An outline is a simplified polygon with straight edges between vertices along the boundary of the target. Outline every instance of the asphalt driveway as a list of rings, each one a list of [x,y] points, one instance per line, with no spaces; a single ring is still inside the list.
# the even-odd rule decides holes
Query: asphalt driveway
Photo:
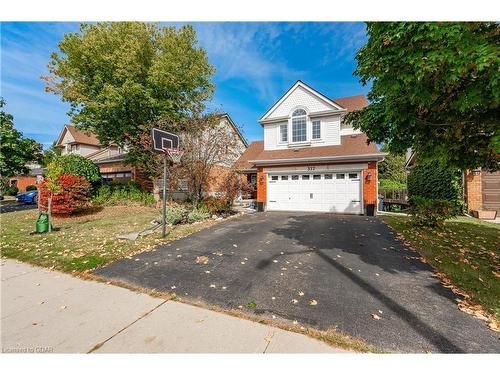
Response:
[[[229,308],[242,308],[246,311],[324,329],[334,326],[341,331],[384,349],[399,352],[500,352],[500,335],[488,329],[484,323],[458,310],[455,300],[456,296],[433,276],[431,267],[417,259],[418,254],[403,246],[387,226],[376,218],[343,215],[292,213],[257,213],[227,221],[161,247],[128,259],[119,260],[94,272],[99,275],[142,287],[165,291],[174,291],[183,298]],[[197,264],[195,259],[204,255],[210,259],[207,264]],[[255,309],[248,309],[247,303],[256,303]]]

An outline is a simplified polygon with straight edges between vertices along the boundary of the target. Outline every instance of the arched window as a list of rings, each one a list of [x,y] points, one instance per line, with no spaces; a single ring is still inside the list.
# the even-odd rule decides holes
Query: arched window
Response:
[[[292,114],[292,142],[305,142],[307,139],[307,112],[303,109],[296,109]]]

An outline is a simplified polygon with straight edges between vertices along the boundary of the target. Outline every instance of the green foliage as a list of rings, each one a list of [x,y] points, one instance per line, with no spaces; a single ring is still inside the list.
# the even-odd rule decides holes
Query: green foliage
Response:
[[[80,155],[71,154],[53,157],[52,161],[48,165],[46,173],[52,177],[58,176],[61,174],[70,174],[85,177],[86,180],[90,182],[95,182],[100,181],[101,177],[98,166],[93,162]]]
[[[384,179],[380,179],[379,182],[380,182],[379,189],[388,190],[403,190],[407,188],[407,184],[392,180]]]
[[[166,221],[168,224],[175,225],[187,222],[188,218],[189,211],[185,208],[181,206],[175,205],[174,206],[170,206],[167,210]]]
[[[463,209],[463,205],[461,183],[461,175],[460,171],[444,166],[438,160],[427,163],[418,164],[412,168],[408,177],[408,193],[410,200],[415,196],[432,199],[445,200],[451,203],[454,213],[461,213]]]
[[[378,176],[380,183],[380,187],[383,187],[383,183],[387,188],[400,189],[406,189],[406,184],[407,172],[405,168],[405,154],[397,154],[390,152],[388,146],[384,145],[381,150],[383,152],[388,152],[388,154],[382,162],[378,163]]]
[[[26,191],[33,191],[37,190],[37,186],[35,185],[27,185],[26,187]]]
[[[11,186],[4,189],[4,194],[10,196],[16,196],[18,194],[19,190],[16,186]]]
[[[207,210],[200,208],[198,209],[193,209],[188,215],[188,222],[191,223],[207,220],[209,217],[210,219],[210,214]]]
[[[42,146],[32,139],[24,138],[21,132],[17,131],[14,127],[13,120],[13,116],[3,111],[6,102],[0,97],[0,175],[9,177],[21,174],[26,174],[30,171],[26,166],[27,163],[40,161],[42,157]]]
[[[208,196],[201,201],[199,205],[199,209],[207,212],[211,214],[218,214],[228,212],[231,210],[231,205],[228,200],[223,197],[218,197]]]
[[[54,141],[50,148],[44,151],[43,153],[43,157],[40,163],[43,167],[47,167],[52,160],[56,157],[61,155],[62,150],[59,148],[55,147],[56,142]]]
[[[158,176],[162,159],[151,151],[149,133],[153,126],[167,127],[194,112],[203,110],[205,102],[213,96],[214,85],[210,82],[215,69],[208,61],[205,50],[198,46],[195,29],[191,26],[173,27],[161,27],[157,24],[138,22],[105,22],[107,23],[82,24],[78,33],[67,33],[59,43],[59,53],[53,52],[49,64],[49,75],[45,78],[48,89],[70,103],[72,122],[82,129],[88,130],[97,135],[104,146],[112,142],[122,146],[126,144],[129,149],[127,161],[140,166],[151,176]]]
[[[442,227],[445,220],[455,216],[453,213],[453,206],[451,202],[440,199],[431,199],[418,196],[412,196],[410,203],[411,204],[409,212],[411,216],[412,221],[415,226],[434,227]]]
[[[154,199],[152,194],[142,189],[138,183],[131,181],[127,182],[112,182],[99,187],[92,199],[92,204],[97,205],[102,205],[106,206],[113,205],[127,205],[132,203],[136,204],[140,204],[148,206],[154,204]]]
[[[363,85],[371,84],[369,95],[370,105],[361,110],[348,114],[345,119],[366,133],[370,139],[378,143],[387,143],[390,150],[397,153],[404,153],[410,147],[423,159],[438,159],[450,166],[466,169],[481,167],[490,170],[499,169],[500,141],[500,123],[499,119],[500,93],[499,59],[500,25],[496,22],[483,23],[391,22],[367,23],[368,43],[357,52],[357,67],[355,72]]]

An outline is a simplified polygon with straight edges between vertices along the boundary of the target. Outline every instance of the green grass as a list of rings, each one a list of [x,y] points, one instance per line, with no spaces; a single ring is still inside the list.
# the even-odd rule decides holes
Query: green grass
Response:
[[[179,225],[173,228],[166,239],[161,238],[160,233],[156,232],[146,237],[139,237],[136,241],[120,240],[116,239],[116,235],[141,231],[151,226],[150,222],[159,216],[160,211],[150,207],[136,206],[115,206],[99,209],[69,218],[54,218],[54,225],[55,229],[52,233],[38,234],[29,234],[34,231],[37,214],[36,210],[14,212],[0,214],[0,221],[1,226],[0,233],[1,238],[0,249],[1,255],[9,258],[13,258],[36,265],[60,270],[66,272],[81,272],[101,266],[114,260],[132,255],[139,252],[151,249],[156,246],[187,235],[213,224],[213,220],[189,225]]]
[[[380,216],[383,220],[399,233],[437,270],[447,275],[451,282],[469,295],[472,302],[481,305],[498,320],[500,320],[500,224],[488,223],[477,219],[466,217],[461,217],[447,221],[442,229],[416,228],[412,226],[408,217]]]

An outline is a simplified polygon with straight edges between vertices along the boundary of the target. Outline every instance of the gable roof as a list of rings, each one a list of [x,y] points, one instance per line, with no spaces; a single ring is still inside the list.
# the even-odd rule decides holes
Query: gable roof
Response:
[[[254,160],[257,156],[259,154],[263,151],[264,147],[264,141],[260,140],[261,141],[256,141],[251,143],[245,151],[240,157],[234,164],[233,167],[237,170],[241,171],[250,170],[254,170],[255,168],[253,164],[248,161],[250,160]]]
[[[262,151],[255,156],[256,157],[248,159],[248,163],[252,165],[269,164],[289,164],[310,162],[350,160],[381,160],[386,154],[379,151],[375,143],[368,143],[368,137],[364,134],[354,134],[350,135],[341,136],[341,144],[339,145],[297,148],[278,150],[263,150],[263,141],[260,146]]]
[[[349,112],[356,111],[361,109],[369,105],[368,101],[365,95],[358,95],[354,96],[346,97],[334,99],[332,100],[339,105],[344,108]]]
[[[96,146],[100,147],[100,142],[94,134],[80,130],[76,129],[73,125],[66,124],[60,134],[56,142],[56,146],[60,146],[66,132],[69,132],[74,139],[74,143],[84,144],[89,145]]]
[[[228,121],[231,125],[246,147],[248,147],[248,143],[246,139],[245,139],[240,131],[228,113],[225,113],[221,114],[221,118],[222,118],[226,117]]]
[[[346,109],[344,108],[316,90],[311,87],[300,80],[298,80],[290,89],[286,91],[284,95],[280,98],[273,105],[261,118],[258,122],[263,122],[280,104],[284,102],[289,95],[299,87],[300,87],[312,94],[327,104],[329,104],[337,110],[342,111]]]

